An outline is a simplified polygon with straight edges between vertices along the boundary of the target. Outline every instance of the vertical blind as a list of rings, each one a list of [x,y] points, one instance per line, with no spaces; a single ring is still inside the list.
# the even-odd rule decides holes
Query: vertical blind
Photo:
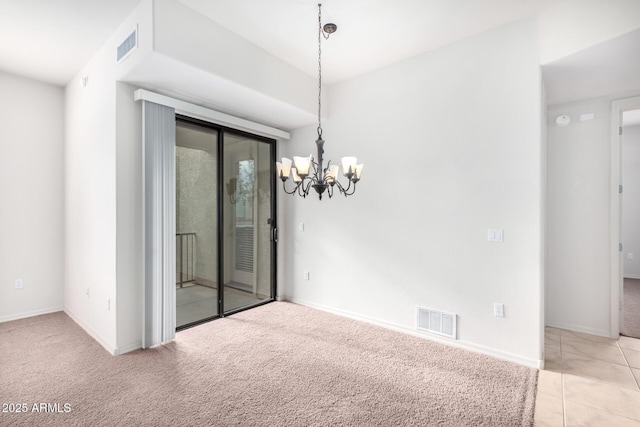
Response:
[[[144,236],[145,278],[144,282],[143,349],[175,338],[175,300],[176,296],[175,283],[176,279],[175,264],[175,135],[175,109],[147,101],[142,101],[143,132],[144,204],[144,217],[145,223]]]

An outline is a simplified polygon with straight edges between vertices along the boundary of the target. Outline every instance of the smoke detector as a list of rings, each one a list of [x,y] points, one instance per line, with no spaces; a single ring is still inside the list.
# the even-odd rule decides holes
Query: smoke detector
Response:
[[[570,122],[570,117],[566,115],[560,115],[556,117],[555,122],[557,127],[562,127],[567,126]]]

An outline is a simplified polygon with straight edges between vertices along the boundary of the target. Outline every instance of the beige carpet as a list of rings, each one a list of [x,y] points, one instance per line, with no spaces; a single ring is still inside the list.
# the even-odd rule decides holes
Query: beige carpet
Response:
[[[27,413],[0,413],[0,426],[17,426],[284,426],[532,426],[537,376],[536,370],[288,303],[276,302],[180,332],[175,341],[163,346],[115,357],[110,355],[62,312],[0,324],[0,403],[26,403]],[[44,403],[57,412],[31,412],[34,404]]]
[[[640,280],[634,279],[624,279],[624,293],[623,298],[624,302],[623,313],[624,318],[622,335],[640,339]]]

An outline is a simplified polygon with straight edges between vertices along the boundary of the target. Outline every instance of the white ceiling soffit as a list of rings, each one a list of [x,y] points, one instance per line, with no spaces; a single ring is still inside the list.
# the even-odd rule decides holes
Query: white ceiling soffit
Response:
[[[635,110],[627,111],[623,112],[623,126],[625,127],[636,126],[640,126],[640,108],[639,110]]]
[[[61,86],[66,85],[80,69],[99,49],[118,27],[135,8],[141,0],[0,0],[0,68],[4,71]]]
[[[323,0],[322,5],[323,23],[332,22],[338,25],[338,31],[322,43],[323,57],[323,80],[328,83],[335,83],[418,54],[480,33],[507,24],[535,16],[559,0]],[[179,0],[179,1],[311,76],[317,76],[318,33],[317,1],[307,0]]]
[[[624,35],[597,45],[548,64],[542,67],[547,101],[548,105],[560,104],[612,94],[629,92],[640,89],[640,30],[636,30]]]
[[[196,68],[176,60],[154,52],[146,57],[144,61],[126,76],[125,82],[155,92],[240,118],[258,122],[265,125],[288,130],[308,125],[316,120],[316,115],[302,110],[282,101],[275,99]]]

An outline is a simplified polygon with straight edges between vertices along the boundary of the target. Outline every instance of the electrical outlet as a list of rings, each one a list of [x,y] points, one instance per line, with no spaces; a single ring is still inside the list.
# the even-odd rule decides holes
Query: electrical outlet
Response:
[[[634,254],[632,253],[627,253],[627,259],[629,260],[633,260],[634,258]]]
[[[111,306],[110,301],[110,299],[107,299],[107,311],[110,311]]]
[[[300,222],[299,226],[299,230],[300,232],[304,232],[305,228],[305,226],[304,222]]]
[[[304,279],[306,280],[310,280],[310,275],[308,271],[305,271],[304,274]]]
[[[504,317],[504,305],[501,303],[494,303],[494,316],[499,317]]]
[[[23,279],[15,279],[15,289],[23,289]]]

